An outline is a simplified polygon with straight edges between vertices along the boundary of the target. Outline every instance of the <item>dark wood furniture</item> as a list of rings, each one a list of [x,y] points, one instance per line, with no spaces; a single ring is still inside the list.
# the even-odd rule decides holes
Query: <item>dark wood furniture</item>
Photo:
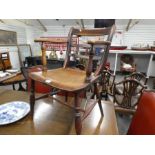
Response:
[[[35,102],[37,103],[34,110],[34,118],[32,121],[31,115],[28,115],[24,118],[18,121],[8,125],[2,126],[0,126],[0,135],[61,135],[76,134],[74,126],[74,110],[57,103],[57,101],[55,101],[52,105],[51,103],[51,99],[47,98],[46,99],[42,99]],[[106,135],[113,135],[118,134],[118,131],[116,118],[113,104],[110,102],[102,102],[103,110],[104,114],[104,118],[100,118],[100,113],[98,113],[98,107],[95,107],[92,112],[88,117],[83,123],[83,127],[82,134],[87,135],[99,135],[97,134]],[[16,101],[24,101],[29,103],[29,94],[28,92],[0,89],[0,104],[3,104],[7,102]],[[69,97],[68,100],[68,104],[70,104],[73,100],[74,99]],[[59,96],[55,97],[60,100],[63,100],[63,98]],[[40,95],[36,94],[38,98]]]
[[[113,97],[114,97],[115,110],[118,112],[123,113],[134,114],[136,110],[139,99],[143,91],[146,87],[145,85],[141,84],[138,80],[134,79],[127,79],[118,83],[114,83],[114,93]]]
[[[2,52],[4,53],[0,53],[0,70],[6,71],[4,70],[8,69],[11,69],[12,68],[10,60],[9,52]]]
[[[105,69],[102,73],[102,76],[100,84],[101,86],[101,97],[104,97],[106,101],[107,99],[108,101],[108,95],[113,96],[113,92],[115,79],[115,75],[113,75],[110,71],[106,70]]]
[[[80,95],[81,95],[89,89],[93,84],[94,86],[94,93],[93,91],[95,97],[99,98],[99,94],[97,86],[97,82],[101,76],[102,71],[105,66],[108,56],[109,50],[114,32],[115,31],[115,27],[114,25],[111,27],[100,29],[81,29],[71,28],[69,32],[67,42],[65,41],[67,40],[60,40],[45,38],[36,39],[35,42],[39,42],[41,43],[42,53],[43,71],[41,72],[34,72],[29,74],[32,80],[31,83],[31,93],[30,98],[31,108],[31,112],[32,116],[34,112],[35,96],[35,90],[34,92],[35,85],[35,81],[39,81],[40,82],[48,85],[54,88],[67,92],[72,92],[74,96],[74,98],[73,105],[68,105],[67,103],[63,103],[64,104],[74,109],[75,111],[75,126],[76,132],[77,134],[81,134],[82,128],[82,122],[89,114],[92,110],[98,101],[98,103],[102,117],[103,115],[103,111],[101,103],[101,100],[95,100],[91,99],[86,102],[87,104],[84,109],[81,109],[81,100]],[[98,41],[88,42],[89,45],[90,43],[91,48],[89,52],[89,58],[86,70],[85,71],[77,69],[69,68],[68,65],[70,60],[71,48],[75,44],[72,44],[72,39],[74,36],[79,37],[86,36],[90,37],[91,36],[105,36],[103,35],[108,35],[107,40],[105,41]],[[67,46],[66,58],[64,62],[64,66],[62,68],[51,70],[47,70],[46,51],[46,49],[44,45],[46,42],[58,44],[66,42]],[[93,68],[92,64],[94,52],[94,45],[103,45],[104,47],[104,53],[102,57],[101,58],[100,64],[96,71],[92,74],[92,68]],[[63,102],[62,101],[58,101],[61,103]],[[81,118],[81,113],[83,114]]]
[[[146,85],[148,80],[148,76],[147,78],[143,73],[139,72],[133,72],[133,73],[127,76],[126,75],[124,79],[135,79],[142,83],[144,85]]]
[[[155,114],[155,91],[151,90],[145,90],[142,95],[139,101],[137,109],[133,117],[127,134],[130,135],[155,135],[155,120],[154,122]]]

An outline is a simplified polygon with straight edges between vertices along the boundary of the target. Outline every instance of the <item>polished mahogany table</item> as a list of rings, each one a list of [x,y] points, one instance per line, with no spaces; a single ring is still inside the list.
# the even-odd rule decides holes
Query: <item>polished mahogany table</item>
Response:
[[[55,100],[54,99],[52,103],[50,98],[45,98],[47,99],[43,99],[36,101],[34,115],[33,121],[32,119],[30,114],[29,114],[24,118],[14,123],[8,125],[0,126],[0,135],[4,135],[2,134],[9,135],[67,135],[71,134],[72,135],[76,134],[74,127],[74,112],[72,109],[60,104]],[[104,114],[104,117],[101,117],[99,112],[98,110],[98,106],[95,106],[95,107],[89,116],[84,120],[83,125],[82,133],[80,134],[87,135],[111,135],[118,134],[118,130],[117,125],[115,113],[113,104],[110,102],[105,101],[103,102],[102,102]],[[0,104],[1,104],[12,101],[17,101],[15,100],[29,102],[29,94],[28,92],[0,89]],[[72,103],[73,99],[74,98],[68,97],[68,102]],[[64,101],[64,97],[61,96],[56,97]],[[39,96],[37,93],[37,97]]]

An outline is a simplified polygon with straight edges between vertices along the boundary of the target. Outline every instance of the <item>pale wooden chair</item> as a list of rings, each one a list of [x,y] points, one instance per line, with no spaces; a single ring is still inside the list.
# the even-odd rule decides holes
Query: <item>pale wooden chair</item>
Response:
[[[35,42],[39,42],[41,43],[42,53],[43,71],[39,72],[33,72],[28,75],[31,79],[31,93],[30,97],[31,111],[32,116],[33,116],[34,106],[36,98],[35,97],[35,90],[34,92],[35,85],[35,81],[38,81],[54,88],[67,92],[71,92],[74,96],[74,103],[73,105],[69,105],[66,103],[62,103],[64,104],[74,109],[75,111],[75,129],[77,134],[81,134],[82,126],[82,122],[89,114],[96,104],[98,102],[99,107],[101,112],[101,115],[103,115],[102,105],[100,100],[96,100],[99,98],[99,94],[97,86],[97,82],[101,76],[102,71],[105,66],[107,60],[110,47],[112,39],[115,29],[115,25],[112,26],[107,28],[89,29],[81,29],[71,28],[68,35],[68,39],[67,40],[63,39],[64,40],[56,39],[44,38],[36,39]],[[72,38],[75,36],[79,37],[86,36],[90,37],[93,36],[104,36],[104,35],[108,36],[106,41],[88,41],[88,43],[90,47],[88,64],[86,70],[82,70],[75,68],[69,68],[68,65],[70,60],[71,48],[74,46],[76,46],[78,50],[79,45],[76,45],[72,44]],[[58,44],[65,43],[67,44],[67,48],[66,57],[64,62],[64,66],[62,68],[50,70],[47,70],[46,65],[46,49],[44,45],[44,43],[52,43]],[[94,46],[99,46],[97,45],[101,46],[102,45],[104,49],[104,53],[102,57],[101,58],[101,62],[99,66],[96,71],[92,74],[92,69],[94,50]],[[95,100],[91,99],[87,102],[87,104],[84,109],[81,109],[81,94],[82,94],[88,90],[93,84],[94,86],[94,91],[93,93],[98,97]],[[63,102],[62,101],[58,101],[61,103]]]

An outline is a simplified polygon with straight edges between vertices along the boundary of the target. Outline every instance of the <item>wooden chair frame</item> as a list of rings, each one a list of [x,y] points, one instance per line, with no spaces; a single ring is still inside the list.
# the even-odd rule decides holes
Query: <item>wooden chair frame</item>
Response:
[[[127,76],[126,75],[124,79],[126,80],[127,79],[135,79],[142,83],[142,84],[146,85],[148,80],[148,76],[147,78],[143,73],[139,72],[135,72],[131,74]]]
[[[105,70],[102,72],[101,85],[102,88],[101,93],[101,97],[105,97],[105,100],[108,100],[108,95],[109,95],[113,96],[113,92],[115,79],[115,75],[110,72],[111,71]]]
[[[87,71],[80,71],[75,70],[75,72],[85,74],[85,80],[82,86],[75,89],[72,89],[66,88],[61,85],[60,87],[54,86],[53,82],[49,83],[45,83],[45,79],[40,79],[39,75],[36,73],[30,73],[29,75],[31,78],[31,93],[30,97],[31,111],[33,117],[35,100],[40,99],[40,98],[35,98],[35,90],[34,92],[35,85],[35,81],[39,81],[46,84],[63,91],[73,93],[74,99],[74,104],[72,105],[68,105],[67,103],[63,103],[57,99],[55,98],[58,102],[63,104],[74,109],[75,111],[75,129],[77,134],[81,134],[82,126],[82,122],[89,114],[96,104],[98,101],[98,103],[102,117],[103,115],[103,111],[101,103],[101,100],[94,100],[90,99],[87,103],[88,103],[85,109],[81,109],[80,95],[84,92],[86,92],[93,84],[94,86],[94,94],[92,95],[96,95],[97,99],[99,99],[99,94],[97,86],[97,82],[101,76],[101,73],[106,63],[112,39],[115,29],[115,25],[111,26],[113,27],[98,29],[81,29],[71,28],[68,35],[68,39],[67,40],[63,40],[44,38],[36,39],[35,42],[39,42],[41,43],[42,55],[43,68],[42,75],[44,74],[45,75],[49,73],[47,70],[46,65],[46,49],[44,45],[44,42],[59,44],[66,42],[67,46],[66,59],[65,57],[64,65],[62,69],[65,73],[65,71],[70,71],[69,67],[68,69],[69,60],[70,62],[71,47],[76,45],[72,45],[72,38],[75,36],[81,37],[82,36],[97,36],[108,35],[107,40],[108,41],[102,41],[88,42],[88,43],[90,47],[88,64],[86,70]],[[92,74],[92,68],[94,52],[94,46],[97,45],[103,45],[104,50],[104,54],[101,59],[101,63],[94,74]],[[41,97],[41,98],[46,97],[51,95],[49,94],[48,94]],[[51,72],[56,72],[56,70],[51,70]],[[81,116],[81,111],[83,114],[82,118]],[[78,47],[77,45],[77,49],[78,51]]]
[[[135,112],[136,108],[136,107],[141,96],[143,91],[146,87],[146,85],[141,84],[138,80],[134,79],[127,79],[122,81],[118,83],[115,83],[114,86],[114,104],[116,104],[115,109],[116,111],[121,112],[133,114]],[[122,93],[121,90],[120,92],[118,87],[123,85]],[[135,97],[136,97],[136,102],[134,103],[132,102],[132,98]],[[122,97],[121,99],[118,97]]]

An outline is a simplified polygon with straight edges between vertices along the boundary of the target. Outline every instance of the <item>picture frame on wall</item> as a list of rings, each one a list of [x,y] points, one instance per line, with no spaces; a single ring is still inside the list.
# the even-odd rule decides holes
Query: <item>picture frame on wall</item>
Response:
[[[0,29],[0,45],[16,45],[17,43],[17,33],[13,31],[3,30]]]

